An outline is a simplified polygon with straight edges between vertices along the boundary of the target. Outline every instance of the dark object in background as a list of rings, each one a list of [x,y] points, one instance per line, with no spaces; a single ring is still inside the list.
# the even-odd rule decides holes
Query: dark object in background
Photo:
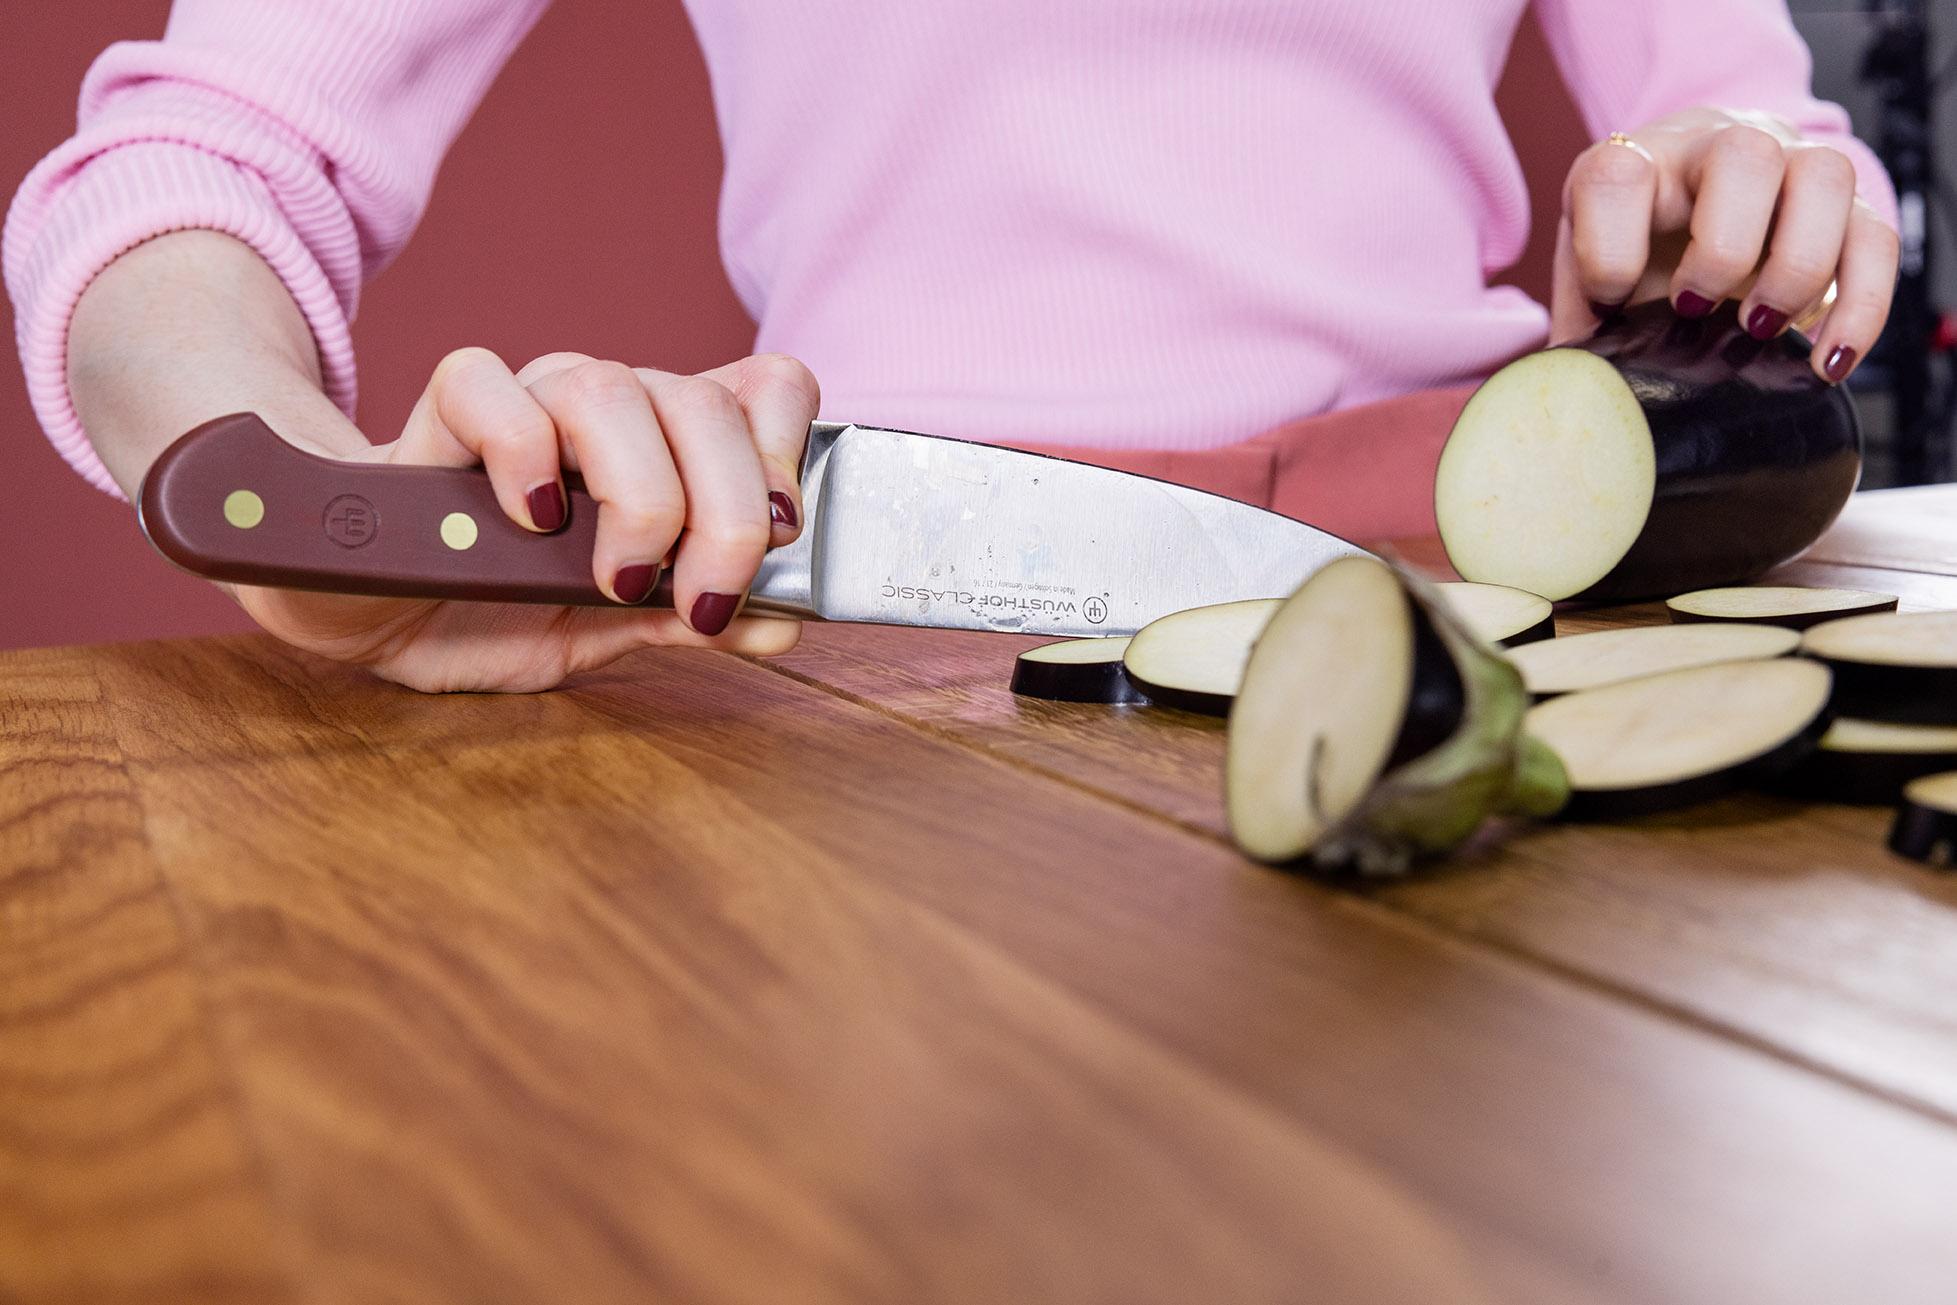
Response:
[[[1957,858],[1957,773],[1947,772],[1917,779],[1907,785],[1888,839],[1888,848],[1902,856],[1948,870]]]

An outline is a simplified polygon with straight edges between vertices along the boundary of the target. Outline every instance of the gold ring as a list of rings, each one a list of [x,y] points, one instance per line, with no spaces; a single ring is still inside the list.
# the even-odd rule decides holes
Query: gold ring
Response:
[[[1606,137],[1606,143],[1629,147],[1635,149],[1642,149],[1628,134],[1620,131],[1613,131]]]

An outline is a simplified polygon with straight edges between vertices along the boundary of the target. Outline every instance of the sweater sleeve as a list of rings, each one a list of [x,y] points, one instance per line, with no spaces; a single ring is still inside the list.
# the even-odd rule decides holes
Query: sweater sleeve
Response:
[[[1805,137],[1840,149],[1856,167],[1859,194],[1894,226],[1897,204],[1890,180],[1874,153],[1853,136],[1846,112],[1838,105],[1815,98],[1811,90],[1811,56],[1783,0],[1534,0],[1544,35],[1592,135],[1601,137],[1689,107],[1706,106],[1764,111],[1786,119]]]
[[[0,267],[15,308],[17,339],[32,405],[56,449],[91,484],[120,497],[76,416],[66,383],[66,335],[75,305],[94,276],[121,253],[161,233],[192,228],[222,231],[252,246],[284,280],[315,336],[328,394],[351,415],[356,394],[350,324],[362,285],[400,250],[424,211],[441,157],[548,0],[177,0],[162,40],[114,44],[95,61],[82,86],[76,134],[35,166],[16,193],[0,238]]]

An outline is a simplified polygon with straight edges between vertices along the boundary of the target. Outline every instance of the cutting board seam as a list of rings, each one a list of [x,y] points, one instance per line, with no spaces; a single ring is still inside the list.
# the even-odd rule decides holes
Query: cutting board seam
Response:
[[[1424,915],[1308,876],[1302,876],[1340,907],[1422,938],[1507,963],[1531,974],[1558,979],[1808,1073],[1957,1132],[1957,1114],[1929,1100],[1781,1046],[1762,1035],[1646,991],[1616,983],[1547,954],[1528,950],[1509,942],[1449,926]],[[796,682],[867,709],[914,730],[1101,801],[1226,846],[1231,842],[1210,828],[1166,814],[1035,761],[1027,760],[933,722],[913,717],[887,705],[764,658],[750,658],[751,663]],[[1527,858],[1519,840],[1510,847]]]

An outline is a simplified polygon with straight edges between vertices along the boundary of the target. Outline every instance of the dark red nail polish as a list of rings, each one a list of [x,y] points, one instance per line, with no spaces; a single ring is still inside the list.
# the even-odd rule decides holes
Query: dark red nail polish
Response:
[[[546,532],[555,531],[563,525],[566,517],[566,507],[562,489],[557,481],[549,481],[532,488],[526,496],[527,507],[536,528]]]
[[[793,502],[785,492],[776,491],[769,494],[770,518],[773,523],[792,529],[798,524],[798,518]]]
[[[1747,333],[1759,340],[1768,340],[1776,336],[1785,325],[1788,319],[1787,314],[1762,304],[1756,306],[1749,315],[1746,324]]]
[[[1678,315],[1687,318],[1702,318],[1712,313],[1717,305],[1714,301],[1689,290],[1684,290],[1679,292],[1675,300],[1675,310]]]
[[[1622,301],[1612,304],[1593,300],[1588,302],[1588,307],[1593,316],[1602,321],[1608,321],[1618,316],[1623,312],[1627,301]]]
[[[1824,364],[1824,373],[1831,382],[1840,383],[1854,367],[1858,354],[1856,350],[1844,345],[1838,345],[1829,354]]]
[[[739,595],[707,592],[699,595],[691,610],[689,623],[696,632],[709,636],[717,635],[727,628],[739,604]]]
[[[658,565],[648,563],[623,566],[615,574],[612,587],[617,599],[624,604],[637,604],[643,602],[652,589],[659,570]]]

